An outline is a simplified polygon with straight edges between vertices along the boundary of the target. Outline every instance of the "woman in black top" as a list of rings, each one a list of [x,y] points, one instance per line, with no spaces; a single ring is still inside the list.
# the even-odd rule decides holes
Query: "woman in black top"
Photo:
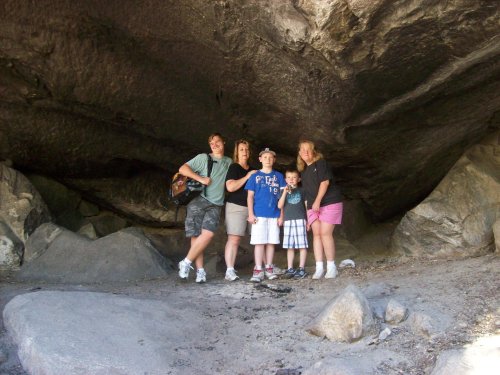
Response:
[[[324,275],[323,253],[326,255],[327,267],[325,278],[335,278],[337,274],[335,263],[335,244],[333,236],[333,232],[336,224],[341,224],[343,208],[342,197],[339,188],[334,182],[333,175],[330,168],[320,152],[316,150],[313,142],[308,140],[299,141],[299,147],[297,161],[297,167],[301,174],[302,186],[304,191],[307,204],[307,209],[308,223],[312,229],[313,233],[313,246],[316,263],[316,270],[312,278],[319,279]]]
[[[238,249],[241,239],[247,232],[247,220],[248,216],[247,199],[247,193],[244,189],[245,184],[251,175],[257,171],[249,166],[248,161],[250,157],[250,146],[248,141],[242,139],[235,142],[233,161],[228,170],[226,177],[226,188],[229,193],[226,199],[226,207],[225,211],[226,229],[228,235],[228,239],[225,248],[225,259],[227,268],[225,278],[226,280],[233,281],[239,279],[235,272],[234,267]]]

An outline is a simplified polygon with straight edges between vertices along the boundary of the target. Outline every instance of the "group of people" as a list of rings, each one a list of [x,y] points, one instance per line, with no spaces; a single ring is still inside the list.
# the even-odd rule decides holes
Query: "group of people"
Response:
[[[283,248],[287,248],[287,269],[284,275],[289,278],[303,278],[307,276],[305,269],[308,245],[307,231],[313,230],[313,248],[316,264],[312,279],[336,278],[334,229],[342,220],[343,205],[340,190],[334,182],[333,174],[322,154],[316,150],[313,141],[305,140],[299,141],[296,167],[287,168],[285,175],[273,169],[276,153],[268,147],[259,152],[260,169],[255,169],[250,166],[251,147],[248,141],[242,139],[235,142],[233,160],[224,155],[225,141],[221,134],[213,133],[208,138],[213,164],[211,172],[208,178],[208,160],[205,153],[198,155],[181,166],[178,172],[207,186],[202,193],[188,204],[185,223],[186,237],[190,238],[190,248],[185,258],[179,262],[179,277],[186,280],[196,265],[196,283],[206,283],[206,272],[204,268],[204,252],[216,232],[224,203],[227,240],[225,247],[226,280],[233,281],[239,279],[234,268],[239,244],[251,226],[250,244],[254,245],[254,268],[251,281],[260,282],[267,278],[271,280],[278,278],[273,263],[275,245],[280,244],[280,227],[283,226]],[[294,268],[295,250],[299,250],[299,267]],[[324,267],[324,256],[326,256],[326,273]]]

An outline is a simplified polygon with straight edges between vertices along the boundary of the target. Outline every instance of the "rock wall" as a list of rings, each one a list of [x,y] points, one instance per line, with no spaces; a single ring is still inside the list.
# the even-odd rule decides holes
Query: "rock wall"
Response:
[[[40,225],[51,220],[51,215],[46,205],[38,192],[26,177],[17,171],[9,167],[4,163],[0,163],[0,221],[4,222],[20,240],[24,243],[30,234]]]
[[[230,0],[207,2],[202,0],[172,1],[149,0],[140,2],[59,0],[28,2],[5,0],[0,7],[0,159],[11,159],[18,170],[30,170],[56,179],[93,180],[92,184],[101,186],[98,200],[122,180],[133,181],[136,176],[151,175],[148,190],[162,190],[170,174],[196,153],[207,150],[206,136],[216,130],[228,136],[228,150],[235,139],[246,136],[256,148],[272,145],[278,152],[279,166],[293,162],[299,137],[313,138],[334,168],[347,198],[361,200],[371,216],[379,220],[407,210],[428,194],[467,148],[500,126],[499,2],[488,0],[423,0],[395,2],[391,0],[318,0],[314,1]],[[141,218],[163,224],[169,217],[152,211]],[[137,204],[156,210],[156,203],[147,198]]]

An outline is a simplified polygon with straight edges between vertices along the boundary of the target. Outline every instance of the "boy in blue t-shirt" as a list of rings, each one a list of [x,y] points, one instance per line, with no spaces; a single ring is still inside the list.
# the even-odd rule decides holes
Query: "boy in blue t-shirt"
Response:
[[[279,239],[280,232],[279,227],[282,223],[281,211],[278,207],[278,202],[281,195],[281,190],[287,186],[283,174],[272,169],[275,159],[276,153],[268,148],[259,153],[259,160],[262,164],[262,168],[250,177],[245,186],[248,195],[247,198],[249,215],[248,220],[252,225],[250,243],[255,246],[254,254],[255,266],[251,280],[253,282],[259,282],[263,281],[265,276],[270,280],[278,278],[273,269],[274,246],[280,242]],[[265,251],[265,270],[262,269],[264,258]]]

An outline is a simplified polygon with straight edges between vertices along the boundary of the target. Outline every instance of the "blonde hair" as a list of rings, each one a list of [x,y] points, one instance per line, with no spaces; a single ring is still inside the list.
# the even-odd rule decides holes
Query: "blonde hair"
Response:
[[[305,169],[305,163],[303,159],[301,158],[299,153],[301,145],[306,144],[308,144],[311,148],[311,150],[313,154],[313,162],[315,162],[323,158],[323,154],[318,151],[317,151],[313,142],[309,140],[300,140],[298,144],[297,166],[298,171],[301,172]]]
[[[238,148],[240,144],[243,144],[247,146],[249,151],[248,153],[249,159],[251,155],[250,145],[248,141],[244,139],[240,139],[235,142],[235,144],[233,156],[233,162],[238,163],[239,161],[239,157]]]

